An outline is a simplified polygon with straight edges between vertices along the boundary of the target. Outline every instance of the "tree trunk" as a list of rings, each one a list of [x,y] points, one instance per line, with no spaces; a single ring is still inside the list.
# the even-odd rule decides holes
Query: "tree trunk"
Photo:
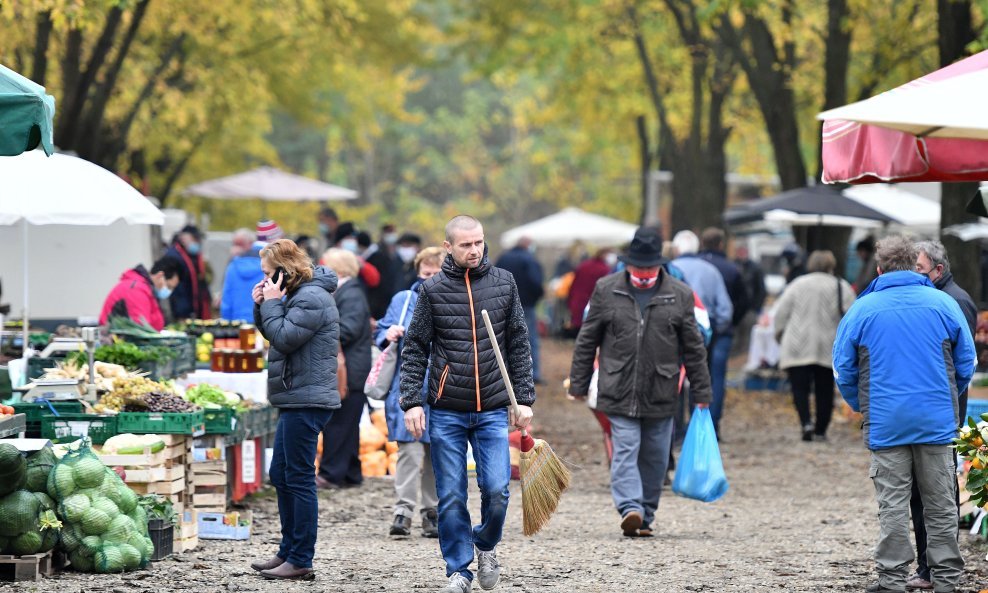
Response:
[[[54,132],[54,139],[57,145],[64,149],[73,149],[73,146],[63,139],[61,129],[67,125],[64,120],[68,117],[64,107],[75,102],[75,95],[80,74],[80,68],[83,37],[80,29],[71,29],[67,36],[64,52],[61,59],[62,81],[62,97],[61,106],[56,110],[58,118],[56,128]]]
[[[972,26],[972,9],[970,0],[938,0],[938,41],[941,66],[946,66],[967,55],[966,46],[977,38]],[[982,296],[980,266],[980,248],[976,242],[964,242],[950,235],[944,235],[941,231],[941,239],[947,249],[955,281],[977,300]],[[978,183],[943,183],[941,201],[941,229],[964,222],[976,222],[978,218],[965,212],[966,204],[978,189]]]
[[[646,119],[643,115],[636,116],[636,125],[639,142],[640,167],[641,183],[640,181],[641,201],[641,213],[639,219],[639,225],[645,225],[649,207],[648,201],[650,177],[652,159],[649,142]]]
[[[744,24],[740,32],[734,28],[729,15],[724,14],[717,23],[715,29],[727,47],[731,49],[744,71],[760,108],[772,146],[782,191],[805,186],[807,179],[806,168],[800,148],[795,96],[792,88],[791,73],[795,65],[794,49],[791,41],[785,44],[783,56],[778,55],[774,36],[766,23],[752,14],[746,14]],[[786,0],[783,4],[783,21],[791,28],[792,10],[792,0]],[[746,50],[744,40],[750,45],[751,53]]]
[[[46,77],[48,62],[47,55],[50,37],[53,25],[50,11],[45,11],[38,14],[36,20],[36,31],[35,42],[32,65],[32,72],[31,79],[39,85],[44,86]]]
[[[851,30],[848,21],[850,15],[847,4],[847,0],[828,0],[828,12],[827,37],[825,49],[825,64],[824,68],[825,82],[823,111],[844,105],[847,101],[847,76],[850,57]],[[823,170],[822,157],[822,121],[818,126],[819,133],[817,139],[817,180],[822,179]]]

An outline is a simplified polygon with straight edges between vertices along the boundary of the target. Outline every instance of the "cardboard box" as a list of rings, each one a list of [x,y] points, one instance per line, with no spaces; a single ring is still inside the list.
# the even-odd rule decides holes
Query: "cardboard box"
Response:
[[[198,513],[198,520],[199,538],[204,539],[237,540],[248,540],[250,536],[252,520],[252,512],[248,510],[239,512],[221,513],[202,512]]]

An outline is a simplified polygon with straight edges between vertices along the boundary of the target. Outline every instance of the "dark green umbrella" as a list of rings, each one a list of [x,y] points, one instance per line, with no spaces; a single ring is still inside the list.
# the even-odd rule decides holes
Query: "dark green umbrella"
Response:
[[[40,144],[48,156],[54,152],[53,133],[53,120],[55,109],[55,102],[53,97],[45,92],[45,88],[0,64],[0,156],[15,156],[35,148]]]

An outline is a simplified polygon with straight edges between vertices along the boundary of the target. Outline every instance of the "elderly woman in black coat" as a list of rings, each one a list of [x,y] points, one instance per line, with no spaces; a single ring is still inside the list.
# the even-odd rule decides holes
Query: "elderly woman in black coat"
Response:
[[[251,563],[251,567],[270,579],[313,579],[312,563],[317,532],[318,507],[316,487],[313,477],[318,435],[341,404],[336,375],[339,337],[339,315],[332,295],[337,287],[337,275],[324,267],[313,267],[307,254],[290,241],[282,239],[269,244],[259,253],[265,278],[254,287],[252,296],[255,302],[254,316],[257,327],[270,344],[268,371],[268,397],[271,404],[280,410],[270,470],[271,480],[277,491],[282,538],[278,553],[269,560]]]
[[[371,367],[371,348],[372,344],[369,305],[359,280],[360,263],[352,252],[337,248],[331,248],[324,253],[321,263],[336,273],[339,279],[339,287],[334,295],[340,318],[340,342],[345,361],[346,381],[346,393],[341,407],[323,429],[323,450],[316,482],[322,488],[354,487],[361,485],[363,479],[359,454],[359,422],[367,403],[364,386]]]

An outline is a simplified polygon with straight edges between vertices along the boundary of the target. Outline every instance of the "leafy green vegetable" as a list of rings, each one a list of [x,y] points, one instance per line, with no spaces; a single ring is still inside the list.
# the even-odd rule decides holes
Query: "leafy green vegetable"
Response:
[[[227,407],[238,407],[241,402],[240,398],[235,396],[228,396],[226,392],[216,386],[208,384],[198,384],[187,389],[185,396],[187,400],[204,408]]]
[[[174,510],[171,501],[159,495],[153,494],[139,496],[138,503],[139,507],[144,509],[148,520],[158,519],[163,520],[175,526],[178,522],[178,517]]]

